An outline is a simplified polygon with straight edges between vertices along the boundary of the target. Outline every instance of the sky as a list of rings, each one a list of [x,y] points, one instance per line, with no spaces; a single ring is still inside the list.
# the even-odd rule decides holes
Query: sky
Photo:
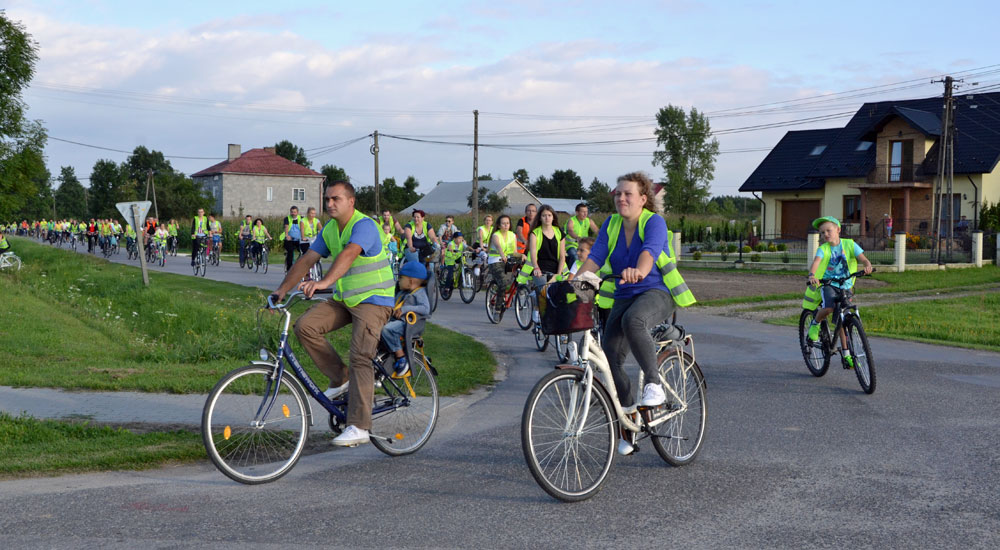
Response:
[[[865,101],[940,96],[943,86],[931,81],[947,74],[966,78],[963,92],[1000,83],[1000,47],[993,36],[1000,5],[990,1],[954,1],[942,16],[941,2],[873,2],[597,1],[284,2],[120,2],[97,0],[6,0],[6,17],[21,22],[39,45],[36,75],[24,95],[30,118],[42,120],[48,131],[47,164],[55,177],[62,166],[73,166],[84,183],[97,159],[123,161],[138,144],[163,152],[177,170],[190,174],[224,160],[228,143],[241,144],[243,151],[288,139],[306,150],[315,170],[328,163],[344,168],[357,186],[373,184],[372,132],[379,131],[379,177],[416,177],[425,193],[439,181],[469,181],[473,170],[473,110],[479,110],[479,173],[504,179],[523,167],[532,178],[571,168],[588,184],[595,178],[612,184],[619,175],[640,169],[661,180],[662,168],[651,165],[656,112],[669,104],[706,113],[720,146],[711,194],[732,195],[787,130],[843,126]],[[941,40],[939,22],[954,29]]]

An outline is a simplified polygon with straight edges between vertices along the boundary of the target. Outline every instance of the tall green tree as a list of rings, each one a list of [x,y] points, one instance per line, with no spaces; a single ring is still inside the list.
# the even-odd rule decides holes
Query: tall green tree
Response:
[[[397,184],[395,178],[385,178],[380,189],[380,203],[383,208],[388,208],[394,212],[398,212],[408,207],[416,202],[423,197],[422,193],[416,192],[419,184],[415,177],[411,175],[404,181],[402,185]]]
[[[118,190],[123,186],[124,179],[118,165],[112,160],[102,159],[95,162],[90,177],[90,187],[88,197],[88,205],[91,218],[107,218],[119,216],[116,206]]]
[[[530,185],[530,179],[528,171],[523,168],[521,168],[513,172],[513,178],[518,180],[522,184],[526,186]]]
[[[497,213],[505,211],[509,205],[509,199],[505,196],[501,196],[496,193],[491,191],[479,192],[479,210],[481,214],[486,212],[493,213]],[[471,191],[467,197],[467,204],[471,210],[473,202]]]
[[[45,190],[42,185],[48,186],[49,173],[45,166],[43,152],[48,137],[40,122],[26,120],[25,113],[27,107],[22,98],[22,92],[34,75],[38,47],[21,23],[8,18],[5,11],[0,10],[0,220],[35,217],[45,211],[42,207],[47,199],[49,205],[48,212],[51,217],[51,189]]]
[[[308,159],[304,149],[287,140],[283,140],[275,144],[275,151],[278,155],[311,169],[312,162]]]
[[[680,107],[669,105],[657,111],[656,119],[658,127],[654,132],[659,150],[655,151],[652,165],[662,167],[666,178],[664,204],[665,210],[678,213],[694,213],[703,211],[710,192],[710,183],[713,178],[716,159],[719,153],[719,143],[712,135],[710,125],[706,116],[698,112],[693,106],[688,114]]]
[[[324,188],[332,182],[341,181],[350,181],[350,177],[343,168],[334,165],[326,164],[328,165],[323,165],[320,171],[325,177],[324,184]]]
[[[611,193],[612,191],[608,185],[595,177],[588,188],[587,199],[588,208],[593,212],[612,213],[615,211],[614,199]]]
[[[56,210],[60,218],[77,219],[83,219],[88,215],[87,208],[86,190],[78,179],[72,166],[64,166],[60,168],[59,186],[55,193]]]
[[[538,197],[553,198],[573,198],[580,199],[586,196],[581,177],[572,169],[565,170],[555,170],[550,178],[541,176],[530,186],[529,190]]]

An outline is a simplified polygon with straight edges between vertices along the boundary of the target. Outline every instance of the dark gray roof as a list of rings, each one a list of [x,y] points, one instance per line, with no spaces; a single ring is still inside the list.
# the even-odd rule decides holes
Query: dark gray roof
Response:
[[[740,192],[760,191],[799,190],[822,189],[825,183],[823,179],[809,176],[816,163],[821,159],[842,129],[837,128],[813,130],[789,131],[778,143],[739,189]],[[810,155],[819,146],[826,146],[825,150],[817,155]]]

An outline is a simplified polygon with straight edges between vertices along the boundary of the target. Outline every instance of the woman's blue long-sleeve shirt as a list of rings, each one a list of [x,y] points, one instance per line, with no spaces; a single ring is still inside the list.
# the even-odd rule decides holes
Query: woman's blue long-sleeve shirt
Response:
[[[616,283],[615,298],[631,298],[653,288],[669,292],[663,281],[662,275],[656,266],[655,260],[663,250],[670,254],[667,238],[667,228],[665,220],[658,214],[653,214],[647,221],[644,231],[644,238],[640,240],[638,227],[634,233],[631,245],[626,244],[624,227],[619,232],[618,241],[610,258],[610,266],[613,274],[620,274],[626,267],[636,268],[641,251],[648,251],[654,259],[654,265],[648,275],[638,283],[621,285]],[[598,266],[602,266],[608,258],[609,243],[607,229],[611,216],[602,225],[588,258],[594,261]]]

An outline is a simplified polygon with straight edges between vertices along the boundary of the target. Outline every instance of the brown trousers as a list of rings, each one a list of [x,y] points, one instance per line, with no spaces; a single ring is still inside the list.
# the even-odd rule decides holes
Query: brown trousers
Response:
[[[346,424],[367,430],[371,430],[371,413],[374,397],[374,370],[372,364],[377,348],[382,328],[389,318],[391,311],[389,307],[363,303],[350,308],[343,303],[330,299],[314,305],[297,319],[294,326],[294,332],[320,371],[330,379],[331,386],[336,387],[349,380],[348,405]],[[350,370],[324,335],[348,324],[353,324],[349,358]]]

